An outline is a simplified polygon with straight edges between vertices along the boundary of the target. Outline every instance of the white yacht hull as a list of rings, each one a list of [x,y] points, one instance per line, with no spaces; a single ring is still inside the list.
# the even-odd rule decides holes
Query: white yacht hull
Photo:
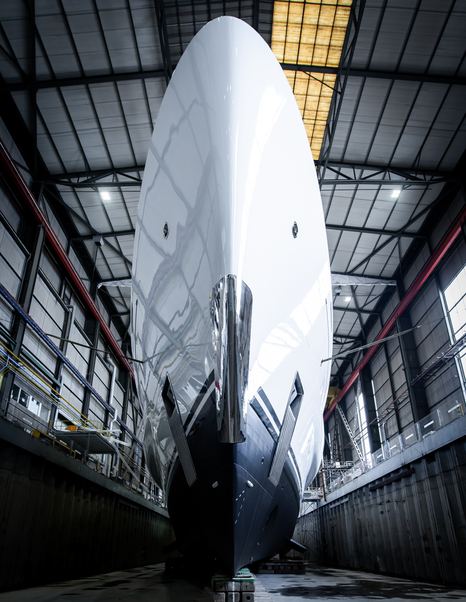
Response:
[[[134,356],[145,362],[136,366],[139,397],[144,409],[144,442],[148,467],[167,494],[169,511],[181,546],[233,573],[239,568],[278,551],[292,534],[303,488],[316,475],[323,449],[323,410],[329,382],[329,362],[321,362],[332,353],[331,283],[327,245],[320,195],[309,145],[296,103],[287,81],[269,47],[255,31],[238,19],[226,17],[210,22],[194,37],[173,74],[159,113],[146,164],[138,214],[133,265],[132,340]]]

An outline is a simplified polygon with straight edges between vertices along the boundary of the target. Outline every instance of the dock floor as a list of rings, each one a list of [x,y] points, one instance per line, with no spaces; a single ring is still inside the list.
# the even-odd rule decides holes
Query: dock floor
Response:
[[[466,601],[466,589],[458,589],[357,571],[309,566],[304,575],[264,574],[257,576],[256,585],[255,602],[293,602],[346,601],[357,602],[369,600],[390,600],[390,602],[403,602],[428,600],[437,602],[450,601]],[[176,577],[165,575],[163,564],[157,564],[44,586],[8,592],[0,593],[0,602],[55,602],[61,600],[81,602],[114,602],[118,601],[147,602],[212,602],[212,594],[209,589],[193,582]]]

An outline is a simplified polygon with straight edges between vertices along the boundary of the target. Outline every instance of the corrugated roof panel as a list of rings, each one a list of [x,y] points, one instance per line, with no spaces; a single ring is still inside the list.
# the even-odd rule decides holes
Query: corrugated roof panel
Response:
[[[400,70],[406,72],[421,73],[426,71],[434,73],[454,73],[463,60],[464,44],[464,32],[466,28],[466,13],[461,7],[461,3],[450,0],[443,2],[436,0],[424,0],[420,4],[414,0],[408,0],[401,2],[390,2],[383,4],[376,0],[367,0],[352,62],[352,66],[392,71]]]
[[[41,79],[49,79],[52,75],[49,68],[53,69],[53,75],[68,75],[66,76],[79,75],[81,74],[79,63],[73,48],[72,42],[67,32],[63,18],[57,7],[53,11],[41,14],[36,17],[36,24],[38,32],[46,53],[46,58],[42,56],[42,48],[38,43],[37,48],[41,57],[37,62],[36,69],[37,77]]]
[[[123,194],[126,206],[129,214],[134,225],[137,212],[137,208],[139,201],[139,190],[134,188],[130,189],[123,189]],[[135,176],[139,175],[136,172],[134,175]],[[142,172],[140,175],[142,176]]]
[[[464,33],[466,30],[466,11],[461,9],[461,3],[457,3],[458,10],[454,10],[443,31],[434,55],[431,60],[429,71],[436,73],[453,74],[458,73],[466,76],[466,64],[464,60]],[[440,3],[435,2],[438,8]]]
[[[76,195],[80,202],[85,212],[88,221],[94,230],[102,232],[107,232],[112,229],[112,225],[105,207],[97,191],[85,190],[76,190]]]
[[[111,9],[107,4],[107,8],[99,11],[100,18],[104,32],[105,40],[110,56],[111,65],[114,71],[121,71],[132,70],[138,67],[138,61],[136,44],[136,40],[131,31],[130,15],[126,9]]]
[[[67,115],[65,106],[58,92],[54,87],[49,89],[43,90],[37,95],[37,101],[38,107],[46,123],[46,125],[50,132],[60,134],[72,132],[72,126]],[[15,97],[22,95],[26,98],[26,93],[19,92],[15,93]]]
[[[340,135],[338,131],[340,124],[340,120],[336,127],[336,132],[331,152],[331,158],[337,160],[346,160],[363,163],[367,160],[372,138],[376,133],[379,121],[382,116],[390,83],[385,80],[365,80],[365,82],[356,87],[350,87],[344,98],[343,105],[349,102],[350,106],[347,110],[342,107],[343,121],[350,121],[350,128],[345,128],[345,135]],[[352,92],[357,92],[357,102],[352,96]],[[390,153],[388,147],[386,154]]]
[[[430,65],[431,58],[436,49],[439,38],[443,33],[444,28],[450,17],[450,10],[455,4],[454,0],[440,2],[436,2],[428,7],[427,3],[417,11],[413,23],[404,51],[403,56],[400,62],[399,69],[405,71],[423,72],[427,71]]]
[[[117,240],[121,249],[127,258],[131,261],[133,254],[133,249],[134,245],[133,244],[134,240],[133,239],[133,235],[126,235],[124,236],[118,236]]]
[[[332,196],[332,201],[326,214],[326,222],[333,224],[340,224],[344,222],[345,217],[351,208],[353,192],[349,187],[339,188],[337,186]]]
[[[57,152],[43,126],[41,121],[39,120],[37,131],[37,147],[42,157],[47,157],[47,164],[51,173],[62,173],[63,167],[59,153]]]
[[[75,218],[75,223],[79,231],[83,234],[87,234],[89,230],[87,226],[88,222],[88,218],[85,210],[84,210],[79,198],[71,188],[61,186],[57,186],[58,189],[65,205],[71,209],[81,217],[81,219]]]
[[[385,224],[394,205],[394,200],[387,198],[378,197],[374,202],[365,224],[364,225],[368,227],[377,228],[381,228]]]
[[[28,11],[26,3],[15,1],[17,0],[5,0],[0,3],[0,19],[5,35],[1,34],[0,38],[2,45],[7,51],[12,50],[12,61],[5,52],[0,52],[0,64],[2,76],[12,81],[17,81],[21,80],[21,75],[15,65],[15,58],[23,72],[28,73],[28,45],[27,40],[28,32],[26,26]]]
[[[345,223],[350,226],[358,227],[362,227],[366,222],[371,209],[372,208],[374,191],[366,191],[361,187],[356,193],[355,199],[352,204]],[[366,195],[370,195],[369,198],[364,198],[364,191]]]
[[[354,254],[351,263],[348,267],[349,270],[354,270],[356,266],[360,265],[357,272],[367,275],[375,276],[386,275],[382,272],[388,259],[391,257],[397,245],[397,239],[391,239],[388,243],[369,259],[366,261],[368,254],[357,251]],[[381,245],[385,241],[385,237],[384,238],[377,246]],[[392,274],[387,274],[391,277]]]
[[[100,192],[104,189],[100,188],[99,191],[89,190],[78,190],[77,194],[84,208],[90,224],[94,228],[104,232],[132,229],[134,226],[133,220],[135,216],[130,214],[122,193],[117,189],[113,189],[109,190],[110,196],[110,200],[106,201],[101,200]],[[97,227],[95,220],[99,223],[99,229]]]
[[[358,322],[357,314],[353,312],[343,311],[337,310],[339,309],[334,309],[334,326],[336,325],[338,331],[340,332],[349,333],[355,324],[359,323]]]
[[[331,261],[331,271],[336,272],[342,273],[346,272],[348,261],[348,252],[344,250],[336,249],[329,248],[329,251],[332,258]]]

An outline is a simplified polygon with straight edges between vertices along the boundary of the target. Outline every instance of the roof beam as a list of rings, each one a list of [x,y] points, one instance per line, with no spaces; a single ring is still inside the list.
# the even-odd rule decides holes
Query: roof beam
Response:
[[[171,66],[167,64],[166,69],[156,69],[140,71],[131,71],[112,74],[101,74],[37,80],[26,82],[13,82],[8,84],[8,90],[13,91],[21,91],[29,89],[35,90],[107,83],[151,79],[166,78],[166,71],[171,72]],[[437,83],[447,85],[466,85],[466,77],[456,76],[448,76],[437,74],[425,74],[351,68],[345,71],[350,77],[370,78],[409,81],[425,83]],[[281,63],[283,69],[288,70],[337,75],[340,68],[316,65]]]
[[[448,85],[466,85],[466,77],[423,73],[390,71],[371,69],[366,69],[350,67],[350,68],[343,67],[345,74],[352,77],[378,79],[407,81],[423,83],[432,83]],[[280,63],[284,70],[298,71],[302,72],[338,75],[340,71],[340,67],[335,67],[287,63]]]
[[[444,179],[421,180],[417,181],[400,180],[378,179],[362,178],[340,179],[327,178],[320,181],[320,187],[329,186],[378,186],[394,186],[410,188],[428,187],[432,185],[445,182]],[[132,178],[129,180],[118,181],[114,180],[110,181],[102,181],[92,178],[92,179],[81,181],[75,181],[59,179],[43,183],[53,183],[51,184],[75,188],[109,188],[132,187],[140,187],[142,183],[141,178]],[[125,173],[122,177],[127,177]]]
[[[338,170],[342,169],[363,170],[367,170],[377,172],[387,172],[407,179],[420,180],[428,178],[435,178],[456,179],[454,172],[442,172],[435,170],[428,170],[405,166],[399,166],[383,164],[378,164],[355,162],[350,160],[344,161],[338,161],[329,159],[326,164],[327,168]],[[316,167],[323,165],[324,161],[315,161]]]
[[[423,187],[454,180],[458,177],[453,173],[431,171],[385,165],[375,165],[333,161],[329,159],[325,165],[321,162],[316,162],[316,167],[324,167],[325,171],[320,178],[320,186],[358,186],[363,185],[407,187],[412,185]]]
[[[373,164],[355,163],[348,161],[335,161],[329,160],[327,163],[327,169],[354,183],[355,178],[360,176],[354,172],[359,170],[370,171],[374,172],[371,177],[382,174],[390,177],[394,176],[404,179],[403,184],[418,183],[426,182],[431,183],[434,178],[440,181],[456,181],[457,177],[453,173],[447,172],[440,172],[433,170],[423,170],[407,167],[401,167]],[[134,174],[144,171],[144,165],[131,165],[129,166],[92,170],[71,171],[67,173],[52,174],[53,179],[61,180],[67,180],[72,177],[78,179],[83,178],[89,181],[93,181],[106,177],[120,176],[135,179]],[[394,185],[394,180],[388,180],[384,183]],[[322,162],[315,161],[316,167],[322,166]],[[347,173],[350,169],[354,173]],[[332,180],[332,184],[337,183]],[[366,179],[369,181],[371,176]],[[370,183],[374,183],[373,179]]]
[[[74,188],[92,188],[90,189],[105,188],[140,187],[143,181],[138,173],[145,168],[137,166],[133,167],[117,168],[113,168],[91,171],[83,171],[70,174],[56,175],[52,176],[51,180],[43,183],[46,184],[51,183],[55,185]],[[127,178],[123,180],[117,180],[116,177]],[[102,181],[106,178],[113,178],[109,180]],[[75,181],[70,179],[75,177]]]
[[[361,340],[361,336],[354,336],[346,334],[341,334],[337,332],[336,331],[333,335],[334,340],[337,339],[344,340],[348,342],[352,342]],[[345,344],[343,343],[336,343],[339,344]]]
[[[390,278],[376,275],[358,274],[351,273],[345,272],[336,272],[332,271],[332,279],[334,276],[336,280],[338,277],[359,278],[364,278],[371,279],[375,280],[380,283],[384,283],[388,285],[393,283],[393,278]]]
[[[344,312],[359,313],[362,315],[379,315],[380,312],[359,309],[359,311],[355,308],[347,305],[343,307],[338,307],[335,305],[333,305],[333,310],[338,311]]]
[[[409,186],[411,188],[427,187],[431,185],[445,182],[441,179],[426,181],[421,180],[417,181],[378,179],[361,178],[341,179],[326,178],[320,181],[320,187],[327,186],[359,186],[363,185],[376,186],[392,186],[405,187]],[[76,188],[101,188],[106,187],[110,188],[129,187],[141,187],[142,180],[138,178],[132,178],[131,180],[119,181],[99,181],[95,180],[89,181],[79,181],[75,182],[67,180],[52,180],[52,184]]]
[[[379,278],[375,276],[356,276],[352,274],[348,274],[335,272],[331,272],[332,287],[338,290],[343,286],[350,286],[352,290],[355,286],[367,286],[371,287],[378,286],[396,286],[396,280],[384,278]]]
[[[164,74],[166,83],[168,84],[172,75],[173,67],[170,50],[169,36],[168,34],[167,23],[164,4],[163,0],[154,0],[154,6],[158,31],[159,37],[160,47],[162,55],[164,67]]]
[[[397,179],[397,180],[381,178],[378,179],[370,177],[358,178],[346,178],[325,178],[320,180],[319,184],[321,188],[325,186],[372,186],[376,187],[385,186],[407,187],[412,188],[427,187],[436,184],[445,182],[445,180],[441,178],[428,180],[411,180]]]
[[[94,233],[82,235],[73,238],[73,240],[79,240],[83,241],[88,240],[92,240],[98,238],[108,238],[122,236],[133,236],[136,230],[133,229],[128,229],[124,230],[116,231],[112,231],[101,233]]]
[[[421,234],[402,230],[394,230],[373,228],[352,226],[335,224],[326,224],[326,229],[336,231],[344,231],[356,233],[361,234],[371,234],[381,236],[389,236],[399,238],[399,237],[414,238],[424,238]]]
[[[17,82],[9,83],[7,86],[10,91],[23,91],[29,89],[36,90],[67,87],[129,81],[162,78],[166,77],[164,69],[151,69],[153,70],[124,72],[113,74],[100,74],[84,76],[79,76],[38,80],[26,82]]]
[[[134,187],[140,188],[143,180],[139,179],[135,179],[120,181],[104,181],[96,180],[74,181],[54,179],[41,182],[47,184],[52,184],[56,186],[62,186],[77,189],[85,188],[89,189],[106,188],[111,188]]]
[[[326,225],[327,229],[334,230],[340,230],[360,233],[362,234],[366,233],[370,234],[383,235],[395,237],[422,238],[426,238],[423,235],[416,233],[367,228],[362,228],[346,226],[332,225]],[[80,241],[91,240],[96,238],[109,238],[123,236],[132,236],[136,233],[134,229],[121,230],[84,234],[73,238],[73,240],[82,240]],[[373,276],[379,281],[387,280],[387,284],[393,281],[392,279]],[[356,277],[360,276],[357,274],[347,274]],[[367,277],[367,275],[361,274],[360,277]]]
[[[71,171],[64,173],[57,173],[51,174],[52,178],[60,180],[70,178],[84,178],[88,179],[92,178],[96,179],[118,175],[130,177],[128,174],[132,174],[144,171],[144,165],[116,167],[111,167],[104,169]]]

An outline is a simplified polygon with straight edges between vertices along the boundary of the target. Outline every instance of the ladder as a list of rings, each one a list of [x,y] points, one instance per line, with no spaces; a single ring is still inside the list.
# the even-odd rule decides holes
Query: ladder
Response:
[[[353,445],[362,464],[365,466],[365,462],[364,457],[356,440],[353,432],[351,428],[341,407],[337,403],[336,408],[348,434]]]

